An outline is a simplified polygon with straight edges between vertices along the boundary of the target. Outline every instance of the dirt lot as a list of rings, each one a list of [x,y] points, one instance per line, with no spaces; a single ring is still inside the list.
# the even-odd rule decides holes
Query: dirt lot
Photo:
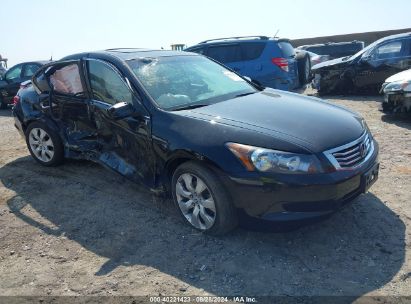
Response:
[[[239,229],[227,236],[218,238],[203,235],[184,225],[168,201],[163,202],[122,177],[90,162],[69,161],[59,168],[45,168],[38,165],[29,156],[24,142],[14,128],[10,111],[0,111],[0,295],[246,295],[251,296],[274,295],[344,295],[358,297],[366,295],[391,296],[411,296],[411,120],[385,115],[378,111],[379,97],[336,97],[330,99],[337,104],[346,106],[359,112],[365,117],[371,130],[380,144],[381,173],[379,179],[368,194],[360,196],[354,203],[328,220],[289,233],[272,233],[256,232]]]

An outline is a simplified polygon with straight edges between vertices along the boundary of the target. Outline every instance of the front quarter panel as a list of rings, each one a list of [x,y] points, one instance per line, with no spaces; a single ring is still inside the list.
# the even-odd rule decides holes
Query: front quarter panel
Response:
[[[157,169],[159,175],[164,175],[164,171],[167,167],[167,163],[177,158],[185,158],[208,162],[232,177],[244,178],[258,177],[257,172],[248,172],[238,159],[234,155],[225,145],[228,142],[234,142],[261,147],[271,148],[275,147],[279,150],[307,153],[304,149],[282,140],[273,138],[272,135],[262,133],[218,122],[218,119],[214,120],[207,120],[190,116],[189,110],[184,114],[169,112],[160,112],[153,115],[153,123],[152,127],[153,139],[153,148],[158,157]]]

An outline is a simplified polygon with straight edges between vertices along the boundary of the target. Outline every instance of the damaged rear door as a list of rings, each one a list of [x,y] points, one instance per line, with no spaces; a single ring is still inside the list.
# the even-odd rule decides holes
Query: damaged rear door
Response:
[[[128,79],[112,64],[104,60],[87,58],[86,60],[87,78],[89,89],[91,93],[91,109],[97,128],[98,137],[102,145],[100,153],[99,160],[102,164],[137,182],[141,182],[149,187],[153,187],[154,183],[154,159],[152,151],[151,136],[151,123],[150,116],[148,112],[141,103],[139,95],[133,90]]]
[[[70,60],[54,64],[46,68],[45,72],[50,88],[50,99],[44,98],[41,102],[41,107],[43,111],[49,113],[54,121],[59,125],[69,153],[71,157],[94,158],[96,154],[92,152],[98,148],[98,141],[95,123],[90,111],[90,100],[86,89],[84,75],[80,60]]]

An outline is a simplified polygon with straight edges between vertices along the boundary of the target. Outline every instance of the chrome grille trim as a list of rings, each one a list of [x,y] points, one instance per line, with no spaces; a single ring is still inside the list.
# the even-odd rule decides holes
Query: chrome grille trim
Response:
[[[358,139],[352,142],[323,152],[324,154],[337,170],[346,170],[353,169],[361,165],[367,161],[373,154],[374,150],[374,145],[373,140],[371,136],[368,132],[364,132]],[[363,143],[366,151],[365,156],[361,156],[361,151],[360,147]]]

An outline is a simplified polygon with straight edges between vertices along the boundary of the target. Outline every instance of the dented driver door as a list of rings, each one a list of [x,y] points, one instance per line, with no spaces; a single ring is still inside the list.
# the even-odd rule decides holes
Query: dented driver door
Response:
[[[97,59],[86,59],[87,79],[91,94],[91,111],[97,127],[98,138],[101,144],[99,162],[106,166],[135,181],[140,182],[150,187],[154,186],[154,162],[151,141],[151,123],[149,114],[141,104],[138,97],[132,89],[128,81],[115,66],[105,61]],[[110,114],[124,104],[128,107],[128,111],[125,115],[115,116]]]

